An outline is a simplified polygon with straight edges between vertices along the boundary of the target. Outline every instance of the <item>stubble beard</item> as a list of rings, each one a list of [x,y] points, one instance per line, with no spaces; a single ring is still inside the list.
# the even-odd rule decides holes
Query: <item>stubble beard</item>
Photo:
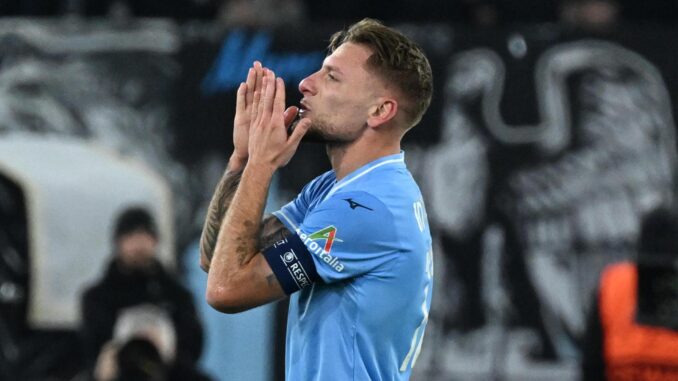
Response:
[[[308,142],[321,143],[325,144],[329,147],[339,147],[348,145],[360,137],[367,126],[355,131],[344,129],[339,126],[330,123],[326,121],[321,117],[316,118],[312,118],[312,122],[310,128],[304,136],[303,141]]]

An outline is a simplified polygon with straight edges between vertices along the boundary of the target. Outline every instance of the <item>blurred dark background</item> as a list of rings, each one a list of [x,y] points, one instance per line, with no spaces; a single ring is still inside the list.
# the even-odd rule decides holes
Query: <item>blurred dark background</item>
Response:
[[[478,23],[492,23],[503,25],[526,23],[559,22],[564,7],[569,3],[586,3],[578,0],[523,0],[519,1],[505,0],[442,0],[412,1],[404,0],[382,1],[373,0],[365,1],[357,0],[335,1],[263,1],[250,1],[259,6],[278,3],[283,6],[287,3],[300,3],[305,10],[306,17],[310,22],[342,21],[353,20],[367,16],[374,17],[389,23],[398,22],[413,22],[417,23],[436,22],[470,25]],[[138,17],[166,17],[181,21],[200,19],[215,19],[222,8],[239,1],[202,0],[89,0],[4,0],[0,5],[0,14],[7,16],[35,16],[44,17],[57,16],[70,13],[88,16],[105,16],[113,9],[119,7],[127,7],[132,14]],[[659,0],[636,1],[632,0],[599,0],[594,3],[608,3],[618,8],[619,17],[626,23],[670,25],[678,20],[678,8],[675,1]]]
[[[81,249],[85,227],[107,238],[109,221],[86,224],[79,218],[42,218],[30,188],[10,169],[21,159],[9,153],[16,137],[67,138],[90,142],[147,165],[149,172],[120,171],[125,176],[111,177],[106,197],[134,188],[129,174],[167,186],[172,202],[144,193],[156,210],[168,210],[157,219],[174,229],[165,242],[176,265],[171,270],[191,291],[205,328],[205,349],[200,366],[216,380],[282,380],[286,307],[283,302],[230,317],[215,312],[204,305],[204,276],[197,267],[197,245],[206,207],[232,148],[231,131],[235,90],[253,59],[260,59],[286,79],[289,104],[298,102],[297,82],[320,66],[330,34],[364,17],[378,18],[415,39],[427,53],[434,73],[434,97],[427,115],[404,139],[408,166],[424,192],[434,240],[436,282],[431,317],[413,380],[577,380],[599,275],[608,264],[635,259],[642,216],[657,207],[675,207],[677,160],[674,117],[678,109],[678,0],[472,0],[386,1],[342,0],[0,0],[0,170],[0,380],[83,380],[75,310],[79,293],[104,265],[108,241]],[[272,187],[269,206],[275,209],[293,197],[307,181],[330,167],[321,146],[303,144],[288,167],[282,168]],[[58,187],[62,211],[78,210],[80,217],[93,214],[82,205],[108,206],[93,186]],[[46,287],[71,303],[66,310],[29,319]],[[41,181],[39,169],[54,161],[29,145],[24,153]],[[36,253],[43,241],[73,244],[62,259],[47,251]],[[67,179],[78,174],[87,163],[72,163],[53,169]],[[42,225],[60,226],[75,225],[45,238],[35,233]],[[87,259],[87,271],[76,270]],[[88,177],[75,179],[90,186]]]

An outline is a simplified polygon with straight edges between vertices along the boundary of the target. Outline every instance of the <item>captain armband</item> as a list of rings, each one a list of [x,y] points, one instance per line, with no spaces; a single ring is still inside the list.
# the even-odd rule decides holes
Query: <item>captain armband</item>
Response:
[[[322,281],[318,274],[311,254],[299,237],[295,234],[291,234],[284,239],[265,249],[263,253],[272,270],[286,294],[289,295],[313,284]]]

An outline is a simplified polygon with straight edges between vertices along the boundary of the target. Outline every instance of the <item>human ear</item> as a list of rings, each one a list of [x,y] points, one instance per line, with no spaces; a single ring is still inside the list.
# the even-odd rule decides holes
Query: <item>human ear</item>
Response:
[[[367,121],[368,126],[374,128],[387,123],[394,118],[398,110],[398,104],[396,100],[392,98],[380,98],[378,104],[372,107],[369,114]]]

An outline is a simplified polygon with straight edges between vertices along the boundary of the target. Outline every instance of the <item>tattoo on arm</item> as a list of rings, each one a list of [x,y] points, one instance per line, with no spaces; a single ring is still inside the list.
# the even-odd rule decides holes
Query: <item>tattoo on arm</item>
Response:
[[[237,243],[236,248],[236,252],[239,265],[242,266],[252,258],[258,252],[253,252],[251,248],[256,247],[254,240],[250,238],[241,236],[235,238]],[[245,229],[249,231],[255,226],[255,223],[251,221],[246,220],[242,222]],[[258,231],[255,235],[258,235]]]
[[[283,239],[291,233],[275,216],[269,214],[262,222],[259,242],[257,248],[261,251],[266,248]]]
[[[240,182],[242,171],[238,171],[234,172],[226,171],[219,183],[211,200],[208,210],[200,241],[200,248],[201,254],[211,262],[218,235],[223,219]]]
[[[236,237],[237,244],[235,250],[238,258],[238,262],[241,266],[248,262],[257,254],[277,242],[285,238],[291,232],[275,217],[268,214],[260,223],[257,227],[257,231],[256,236],[259,237],[258,242],[253,242],[249,239],[245,237]],[[252,221],[243,221],[242,223],[246,230],[252,229],[256,224]],[[256,247],[256,251],[252,252],[251,247]]]
[[[233,172],[227,171],[220,181],[211,200],[208,210],[200,241],[200,249],[201,253],[209,262],[212,259],[221,225],[240,182],[242,171]],[[272,245],[276,242],[285,238],[290,232],[275,216],[269,215],[261,222],[259,238],[256,247],[260,251]],[[236,251],[239,263],[243,264],[255,253],[250,253],[247,248],[250,247],[244,238],[237,238],[238,243],[236,247]],[[251,225],[252,221],[244,221],[243,225]]]

